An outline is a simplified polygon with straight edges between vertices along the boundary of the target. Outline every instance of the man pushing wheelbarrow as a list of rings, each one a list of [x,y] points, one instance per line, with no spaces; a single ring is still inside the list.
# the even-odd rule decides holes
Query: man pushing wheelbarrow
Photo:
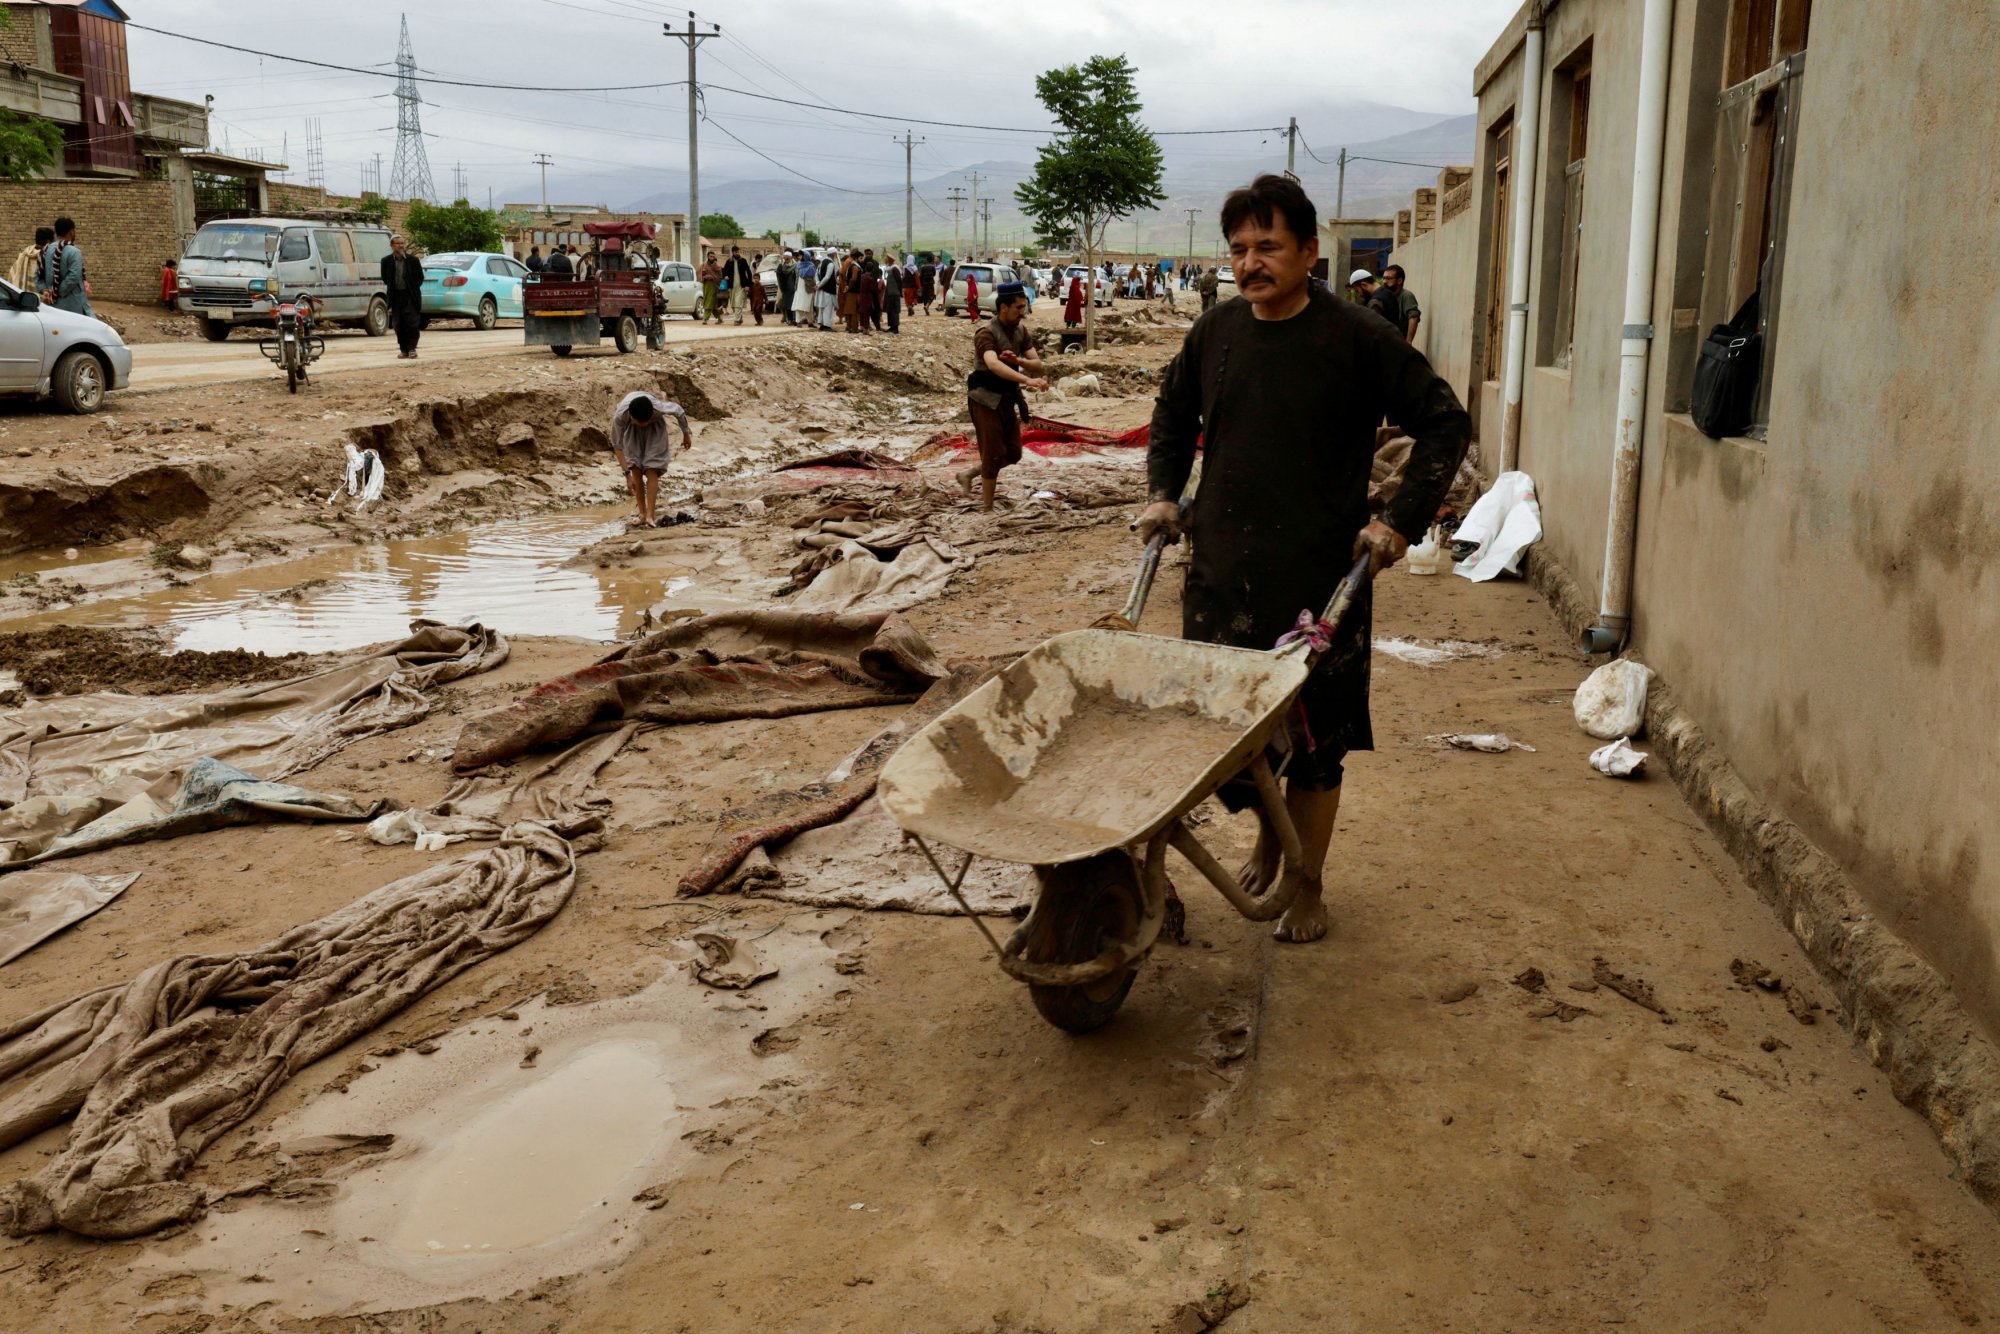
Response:
[[[1176,538],[1182,519],[1176,502],[1193,466],[1198,436],[1206,444],[1199,496],[1187,521],[1194,549],[1183,595],[1183,638],[1264,650],[1295,629],[1319,633],[1300,613],[1324,607],[1349,566],[1365,553],[1375,574],[1393,565],[1430,525],[1468,448],[1471,421],[1451,389],[1417,350],[1376,313],[1308,281],[1319,256],[1316,208],[1295,180],[1266,174],[1227,196],[1220,215],[1241,299],[1222,303],[1198,319],[1163,378],[1150,430],[1149,503],[1138,521],[1142,540],[1163,529]],[[1345,754],[1373,748],[1369,714],[1370,604],[1364,587],[1303,689],[1290,732],[1287,803],[1304,847],[1306,885],[1274,930],[1280,941],[1312,941],[1327,932],[1320,880],[1339,805]],[[1415,440],[1401,486],[1380,519],[1370,519],[1367,498],[1377,428],[1386,416]],[[1253,895],[1277,876],[1281,850],[1266,820],[1252,861],[1239,878]]]
[[[1117,626],[1060,634],[1031,649],[908,739],[882,767],[877,795],[970,916],[960,888],[975,856],[1031,865],[1038,886],[1033,909],[1004,943],[975,915],[1007,974],[1027,984],[1042,1016],[1067,1031],[1088,1032],[1111,1020],[1167,919],[1167,851],[1179,853],[1246,919],[1277,922],[1279,939],[1309,942],[1326,934],[1321,879],[1339,802],[1343,756],[1372,746],[1368,715],[1370,581],[1426,530],[1468,446],[1469,420],[1450,389],[1389,322],[1308,282],[1318,252],[1316,210],[1295,182],[1269,175],[1228,197],[1222,215],[1241,296],[1202,315],[1164,376],[1152,424],[1149,497],[1139,523],[1148,553]],[[1179,641],[1133,633],[1162,545],[1185,527],[1194,540]],[[1201,843],[1188,817],[1210,796],[1258,810],[1261,834],[1250,864],[1233,876]],[[1386,414],[1415,438],[1403,484],[1381,520],[1370,520],[1367,499],[1376,429]],[[1191,474],[1198,437],[1205,445],[1201,485],[1188,514],[1176,500]]]

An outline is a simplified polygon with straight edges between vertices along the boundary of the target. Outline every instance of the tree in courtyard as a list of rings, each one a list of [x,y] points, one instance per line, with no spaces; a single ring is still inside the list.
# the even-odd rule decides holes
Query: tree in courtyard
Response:
[[[746,234],[742,225],[730,214],[705,214],[700,217],[700,236],[710,239],[732,239],[743,238]]]
[[[1141,108],[1134,83],[1135,69],[1124,57],[1094,56],[1082,66],[1069,65],[1043,73],[1036,81],[1037,96],[1059,126],[1054,140],[1040,149],[1032,178],[1016,187],[1015,196],[1044,240],[1075,234],[1081,239],[1086,264],[1095,274],[1096,254],[1112,221],[1162,202],[1162,155],[1156,140],[1138,119]],[[1087,281],[1085,309],[1086,347],[1094,347],[1094,296]]]
[[[0,178],[12,183],[19,183],[35,178],[57,162],[63,146],[64,138],[61,128],[53,122],[36,117],[17,115],[10,111],[0,110]]]
[[[436,205],[420,200],[410,201],[403,228],[418,249],[433,254],[472,251],[492,252],[500,250],[505,239],[498,213],[472,205],[468,200],[461,199],[448,206]]]

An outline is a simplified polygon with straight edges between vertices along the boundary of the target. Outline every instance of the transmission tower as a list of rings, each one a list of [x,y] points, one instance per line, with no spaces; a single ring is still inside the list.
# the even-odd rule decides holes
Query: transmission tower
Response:
[[[319,120],[315,117],[307,119],[306,140],[307,184],[311,187],[325,188],[325,166]]]
[[[397,61],[398,77],[395,94],[398,106],[397,140],[389,190],[389,197],[406,200],[415,198],[436,202],[436,192],[432,181],[420,124],[419,109],[422,100],[416,85],[416,66],[411,45],[406,15],[403,15]]]

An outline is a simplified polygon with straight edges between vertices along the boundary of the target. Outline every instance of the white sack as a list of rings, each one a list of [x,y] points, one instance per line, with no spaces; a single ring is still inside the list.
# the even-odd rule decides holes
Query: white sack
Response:
[[[1642,728],[1648,685],[1653,671],[1633,659],[1613,659],[1592,672],[1578,688],[1573,701],[1574,714],[1579,727],[1591,736],[1605,740],[1636,735]]]
[[[1638,772],[1648,758],[1648,754],[1634,750],[1626,738],[1621,738],[1592,752],[1588,761],[1594,770],[1607,776],[1628,777]]]

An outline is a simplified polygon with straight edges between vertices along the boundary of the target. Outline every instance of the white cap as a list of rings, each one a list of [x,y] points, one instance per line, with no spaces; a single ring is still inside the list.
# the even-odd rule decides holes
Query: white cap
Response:
[[[1373,281],[1374,275],[1366,269],[1357,268],[1351,273],[1347,283],[1350,287],[1365,281]]]

